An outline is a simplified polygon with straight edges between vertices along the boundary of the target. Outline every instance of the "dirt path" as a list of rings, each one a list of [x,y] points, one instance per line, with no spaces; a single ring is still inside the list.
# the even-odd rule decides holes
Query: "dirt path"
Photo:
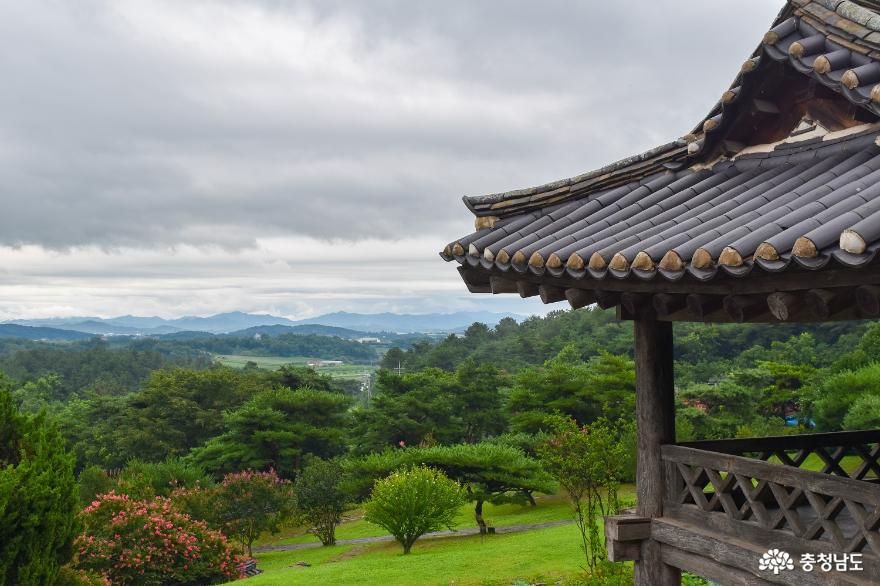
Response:
[[[496,533],[501,534],[512,533],[547,528],[564,525],[573,524],[573,520],[562,520],[533,524],[522,524],[496,528]],[[321,547],[321,542],[302,543],[256,547],[252,548],[255,553],[278,552],[283,551],[291,551]],[[478,534],[479,530],[476,526],[453,531],[442,531],[427,533],[422,537],[426,538],[434,538],[468,536]],[[391,535],[378,536],[337,540],[337,545],[364,544],[394,541]]]

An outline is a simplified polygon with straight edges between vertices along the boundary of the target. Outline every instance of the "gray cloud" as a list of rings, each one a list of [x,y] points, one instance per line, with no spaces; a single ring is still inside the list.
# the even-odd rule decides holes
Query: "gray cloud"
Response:
[[[283,235],[349,240],[437,235],[438,243],[467,230],[469,222],[459,196],[526,186],[582,172],[687,132],[712,105],[769,24],[782,2],[674,0],[662,2],[389,1],[356,2],[134,1],[0,1],[0,245],[34,244],[56,249],[85,245],[104,247],[160,247],[177,244],[218,245],[231,250],[255,246],[259,238]]]

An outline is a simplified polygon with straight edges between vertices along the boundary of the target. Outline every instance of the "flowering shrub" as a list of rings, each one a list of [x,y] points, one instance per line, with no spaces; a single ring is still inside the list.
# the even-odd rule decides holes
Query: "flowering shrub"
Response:
[[[295,500],[293,488],[290,482],[279,477],[273,469],[266,472],[247,471],[227,474],[220,485],[214,489],[212,520],[221,528],[225,534],[236,539],[245,547],[251,556],[253,542],[266,530],[277,534],[281,523],[291,518],[295,511]]]
[[[216,520],[215,503],[217,490],[215,485],[210,487],[178,488],[171,492],[170,498],[173,508],[188,515],[193,519],[204,521],[211,528],[221,530]]]
[[[85,529],[75,542],[78,569],[97,571],[112,584],[127,585],[204,584],[224,582],[241,577],[238,568],[240,559],[221,532],[209,529],[203,521],[196,521],[174,509],[170,500],[160,497],[147,501],[134,500],[127,496],[112,492],[98,497],[81,513]]]

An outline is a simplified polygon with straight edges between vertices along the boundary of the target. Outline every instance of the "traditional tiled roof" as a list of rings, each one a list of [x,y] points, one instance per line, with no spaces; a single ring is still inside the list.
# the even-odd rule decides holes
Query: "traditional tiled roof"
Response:
[[[526,273],[602,279],[606,276],[679,279],[688,273],[700,280],[712,278],[719,269],[740,277],[756,267],[769,271],[782,271],[792,263],[815,269],[834,261],[847,266],[860,266],[873,260],[880,235],[880,127],[871,124],[855,132],[833,133],[780,143],[767,152],[749,152],[705,169],[690,168],[675,172],[661,172],[617,188],[607,189],[575,201],[549,206],[497,221],[492,228],[482,229],[449,245],[444,256],[470,266]],[[839,249],[840,235],[849,230],[852,242],[863,242],[849,251]]]
[[[734,83],[700,126],[685,138],[593,172],[535,188],[464,199],[477,218],[477,231],[450,243],[440,255],[469,267],[520,274],[579,279],[629,278],[678,280],[687,275],[705,281],[720,273],[741,278],[756,269],[774,273],[793,267],[820,269],[832,263],[852,269],[872,262],[880,245],[880,125],[851,120],[847,129],[830,132],[807,119],[781,140],[758,146],[730,145],[730,131],[744,115],[759,116],[763,107],[769,113],[776,105],[763,100],[766,76],[773,63],[785,63],[865,112],[861,120],[876,121],[880,111],[880,14],[848,0],[793,0],[785,8],[755,54],[747,61]]]

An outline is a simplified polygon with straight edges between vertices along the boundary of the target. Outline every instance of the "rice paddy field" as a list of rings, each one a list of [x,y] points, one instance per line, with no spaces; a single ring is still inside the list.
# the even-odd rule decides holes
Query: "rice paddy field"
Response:
[[[232,355],[214,355],[215,360],[224,365],[234,368],[244,368],[248,362],[253,362],[261,369],[274,370],[286,365],[307,366],[311,358],[298,356],[287,357],[267,356]],[[363,364],[343,364],[322,366],[314,368],[318,373],[325,374],[338,379],[352,379],[362,380],[376,370],[378,366]]]

